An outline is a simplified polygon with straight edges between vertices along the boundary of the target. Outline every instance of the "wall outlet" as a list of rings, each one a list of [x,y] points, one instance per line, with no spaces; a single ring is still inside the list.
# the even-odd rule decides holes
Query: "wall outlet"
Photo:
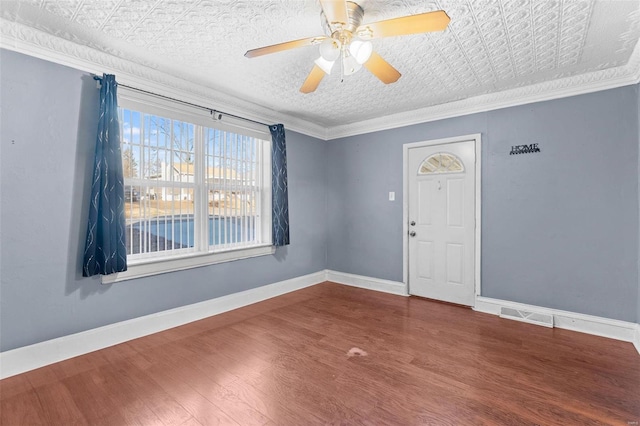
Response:
[[[389,192],[389,201],[395,201],[395,192],[391,191],[393,192]]]

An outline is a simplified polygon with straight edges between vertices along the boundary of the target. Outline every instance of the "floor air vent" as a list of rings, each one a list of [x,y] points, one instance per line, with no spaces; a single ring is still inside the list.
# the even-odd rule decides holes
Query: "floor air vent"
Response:
[[[536,312],[531,312],[515,309],[513,308],[501,307],[500,316],[502,318],[510,319],[523,322],[539,325],[547,327],[552,328],[554,327],[553,320],[553,315],[540,313]]]

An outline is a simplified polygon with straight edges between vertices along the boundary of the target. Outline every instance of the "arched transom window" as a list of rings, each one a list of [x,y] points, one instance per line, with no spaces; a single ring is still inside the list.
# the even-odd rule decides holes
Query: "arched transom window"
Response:
[[[464,172],[464,167],[459,158],[452,154],[441,152],[432,155],[423,161],[418,170],[418,175],[430,174],[455,173]]]

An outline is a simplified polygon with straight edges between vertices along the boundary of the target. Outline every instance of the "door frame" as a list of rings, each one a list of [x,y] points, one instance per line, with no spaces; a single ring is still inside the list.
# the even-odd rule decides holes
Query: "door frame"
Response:
[[[409,203],[408,184],[409,174],[408,165],[409,149],[430,146],[444,146],[452,143],[470,141],[474,141],[475,147],[475,218],[474,241],[474,276],[475,298],[481,295],[481,202],[481,165],[482,161],[481,140],[481,133],[472,134],[439,139],[403,144],[403,282],[405,286],[406,295],[410,294],[408,271],[408,249],[409,241],[408,237]]]

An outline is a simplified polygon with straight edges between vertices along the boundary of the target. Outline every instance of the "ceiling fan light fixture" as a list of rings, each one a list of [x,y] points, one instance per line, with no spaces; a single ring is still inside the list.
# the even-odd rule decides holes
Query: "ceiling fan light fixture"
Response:
[[[332,69],[335,62],[335,60],[333,61],[329,61],[324,58],[324,57],[321,56],[314,61],[316,65],[320,68],[328,75],[330,74]]]
[[[371,39],[445,31],[451,19],[444,10],[437,10],[374,22],[363,25],[364,9],[352,0],[319,0],[321,8],[321,23],[324,31],[323,35],[285,42],[249,50],[245,53],[245,57],[252,58],[264,55],[312,45],[319,47],[320,56],[300,89],[301,93],[310,93],[316,90],[325,75],[330,73],[335,63],[339,61],[341,77],[352,75],[363,67],[385,84],[395,83],[401,76],[400,72],[373,50]]]
[[[343,72],[345,76],[351,75],[357,72],[362,66],[356,59],[354,56],[347,54],[343,57]]]
[[[351,55],[359,64],[363,64],[368,61],[371,56],[373,49],[372,43],[370,41],[366,41],[355,39],[349,44],[349,51]]]
[[[334,61],[338,59],[340,55],[341,47],[340,43],[338,40],[331,38],[327,38],[319,45],[320,54],[323,59],[327,61]]]

